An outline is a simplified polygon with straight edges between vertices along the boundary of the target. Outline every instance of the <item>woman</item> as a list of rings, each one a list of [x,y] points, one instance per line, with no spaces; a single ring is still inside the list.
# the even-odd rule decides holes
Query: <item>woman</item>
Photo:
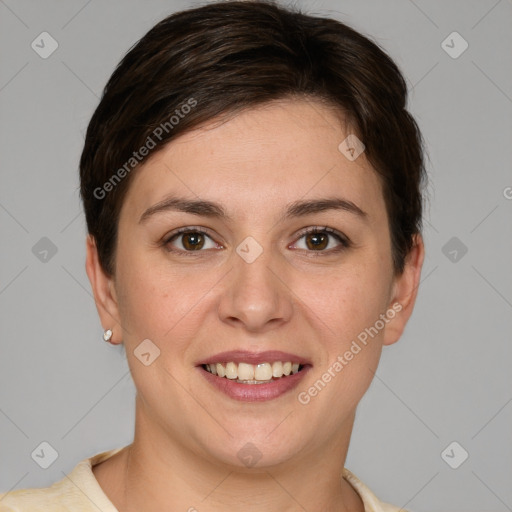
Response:
[[[134,443],[82,460],[69,475],[49,488],[16,490],[0,497],[1,511],[68,510],[118,512],[174,510],[219,511],[243,506],[247,511],[394,511],[400,508],[382,502],[344,466],[356,410],[375,373],[383,346],[398,341],[414,307],[424,254],[421,232],[423,165],[421,134],[405,107],[407,90],[402,75],[388,56],[371,41],[338,21],[301,14],[268,2],[225,2],[178,12],[158,23],[127,53],[111,77],[89,125],[80,164],[81,192],[88,227],[86,268],[107,342],[124,345],[137,392]]]

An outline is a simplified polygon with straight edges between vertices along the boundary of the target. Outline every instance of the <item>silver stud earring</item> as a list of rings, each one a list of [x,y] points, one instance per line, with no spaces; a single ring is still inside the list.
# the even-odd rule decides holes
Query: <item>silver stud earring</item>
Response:
[[[108,329],[104,331],[103,338],[105,342],[111,341],[110,340],[113,334],[113,331],[110,329]]]

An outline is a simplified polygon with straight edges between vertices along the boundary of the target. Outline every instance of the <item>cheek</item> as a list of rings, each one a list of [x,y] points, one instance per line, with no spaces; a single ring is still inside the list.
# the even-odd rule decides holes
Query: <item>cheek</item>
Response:
[[[379,270],[365,265],[364,272],[352,269],[326,281],[322,289],[309,287],[310,300],[307,304],[314,313],[318,344],[323,354],[306,385],[299,390],[298,400],[312,416],[318,415],[324,419],[323,428],[335,436],[340,424],[346,421],[359,402],[371,383],[379,361],[382,348],[381,337],[384,331],[373,327],[387,308],[387,287]],[[307,293],[305,287],[301,293]]]
[[[381,342],[386,323],[381,320],[381,315],[387,313],[391,270],[385,265],[371,264],[367,262],[330,276],[320,288],[305,284],[301,294],[310,298],[307,304],[317,317],[316,324],[321,333],[319,340],[323,348],[324,356],[320,362],[319,374],[330,369],[331,377],[326,376],[326,380],[333,381],[332,390],[337,389],[344,393],[349,389],[353,391],[347,395],[357,401],[367,388],[372,378],[380,357],[382,346]],[[333,372],[337,378],[332,377]]]
[[[359,267],[354,266],[350,268],[342,269],[335,273],[331,273],[326,279],[319,283],[307,279],[303,280],[300,297],[309,297],[305,302],[318,316],[325,324],[330,337],[337,339],[337,343],[343,343],[355,337],[366,328],[374,324],[381,314],[386,310],[388,303],[389,280],[385,278],[384,269],[370,265],[363,265]]]
[[[208,293],[219,279],[214,272],[196,270],[187,272],[182,267],[170,265],[165,258],[150,258],[147,254],[134,252],[118,259],[119,283],[118,305],[125,330],[125,342],[133,348],[142,340],[146,338],[152,339],[162,349],[172,349],[174,356],[185,350],[188,342],[187,335],[192,337],[200,322],[198,314],[211,299]]]
[[[167,317],[167,323],[176,313],[176,309],[181,308],[181,302],[177,300],[180,290],[175,286],[169,286],[168,276],[163,276],[159,269],[154,266],[143,253],[124,251],[120,250],[117,263],[118,277],[117,282],[119,310],[126,336],[125,342],[134,343],[140,338],[157,339],[161,332],[162,319]]]

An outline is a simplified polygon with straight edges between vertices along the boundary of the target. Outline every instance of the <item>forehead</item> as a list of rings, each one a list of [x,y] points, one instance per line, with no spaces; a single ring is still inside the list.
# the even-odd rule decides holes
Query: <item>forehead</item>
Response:
[[[380,179],[365,157],[364,152],[354,160],[346,157],[347,137],[353,143],[350,129],[338,113],[318,102],[297,100],[283,100],[255,108],[248,109],[221,122],[213,121],[178,137],[149,158],[134,174],[123,207],[128,203],[127,211],[134,217],[172,192],[195,199],[208,199],[225,205],[227,211],[244,218],[280,209],[283,205],[300,199],[340,195],[356,204],[373,216],[382,216],[384,207]]]

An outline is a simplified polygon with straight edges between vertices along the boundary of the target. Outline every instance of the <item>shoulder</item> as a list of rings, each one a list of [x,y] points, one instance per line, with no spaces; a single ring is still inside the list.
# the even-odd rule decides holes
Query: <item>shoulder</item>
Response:
[[[74,511],[87,512],[92,511],[97,512],[98,508],[104,512],[118,512],[103,492],[92,472],[92,466],[106,460],[123,448],[118,448],[113,450],[102,452],[79,462],[71,472],[59,481],[48,487],[42,488],[33,488],[21,489],[0,493],[0,512],[46,512],[50,510],[54,512],[65,512]]]
[[[348,482],[349,482],[359,495],[365,507],[365,512],[407,512],[405,509],[380,501],[372,491],[358,478],[352,473],[344,467],[342,477]]]
[[[46,510],[51,510],[55,512],[61,512],[69,510],[62,503],[64,495],[52,487],[40,488],[20,489],[0,494],[0,512],[38,512]]]

